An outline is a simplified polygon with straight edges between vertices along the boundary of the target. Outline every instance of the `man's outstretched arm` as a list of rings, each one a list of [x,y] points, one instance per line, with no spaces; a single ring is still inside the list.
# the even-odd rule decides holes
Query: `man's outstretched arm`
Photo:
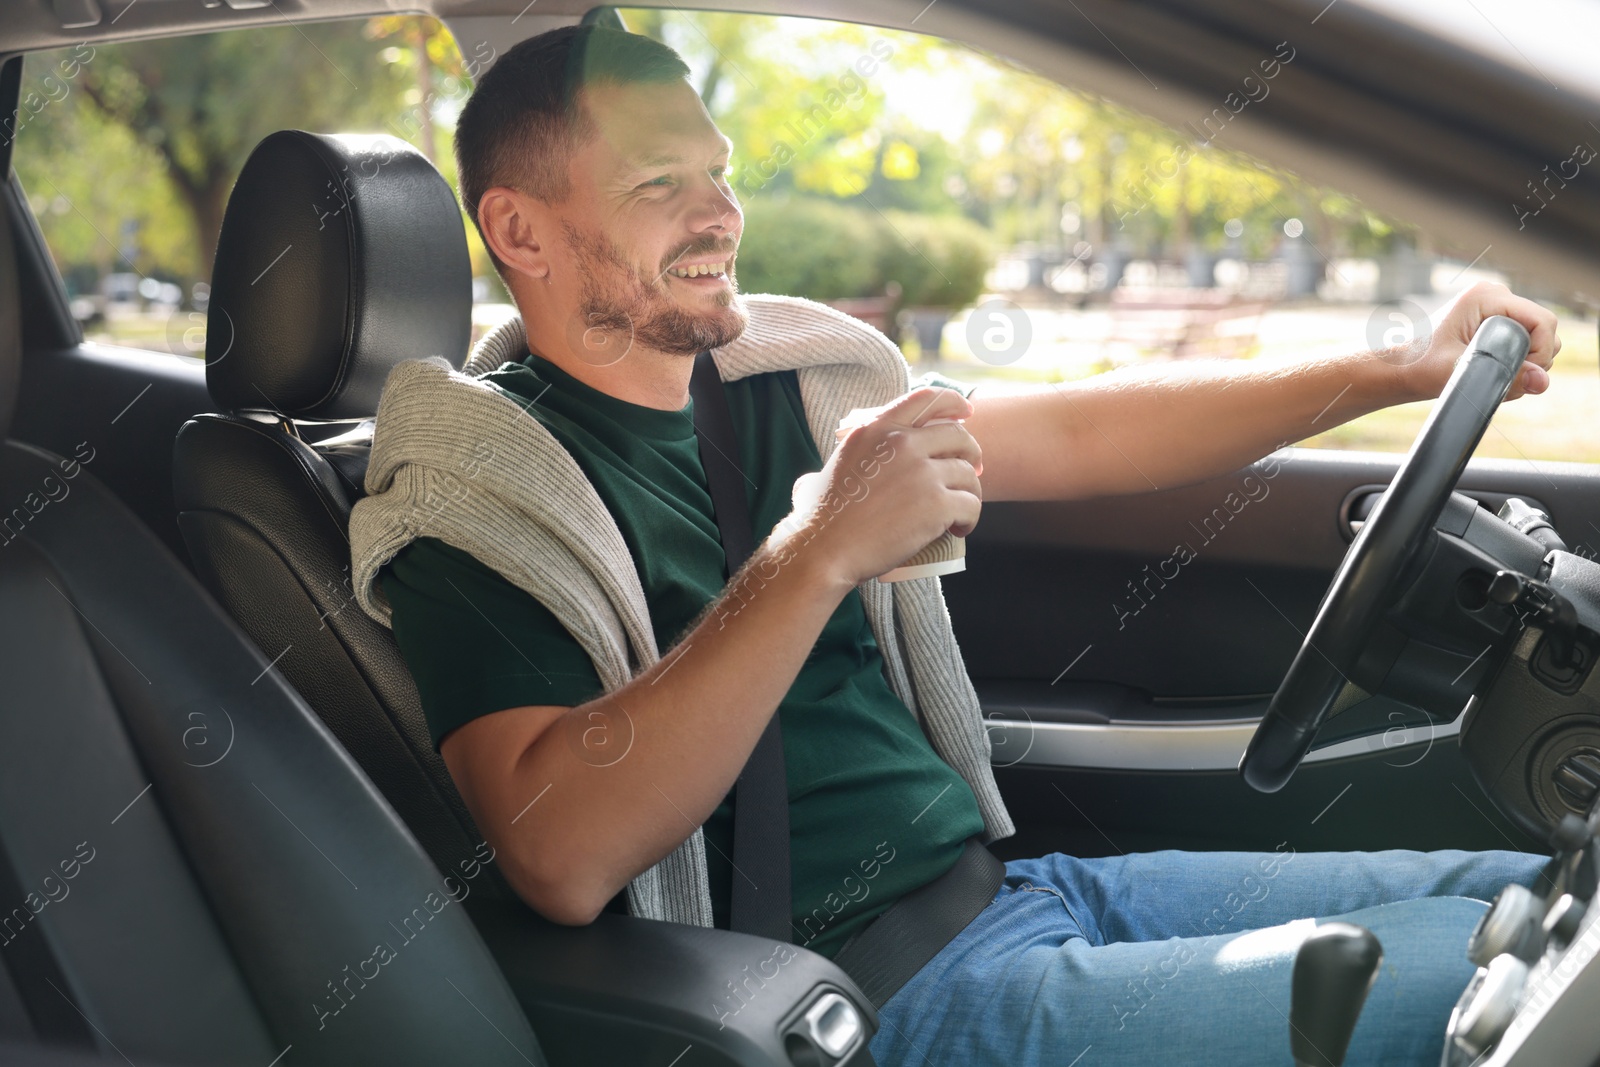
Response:
[[[693,629],[653,667],[616,691],[578,707],[522,707],[503,710],[464,724],[444,737],[440,750],[459,790],[513,887],[533,907],[555,922],[578,925],[592,921],[619,890],[687,839],[724,798],[839,602],[857,583],[893,568],[947,529],[963,535],[978,521],[981,456],[972,436],[959,424],[922,425],[931,420],[965,418],[971,406],[953,390],[921,389],[902,398],[842,441],[824,469],[826,494],[795,531],[767,539]]]
[[[1437,397],[1482,319],[1498,314],[1509,316],[1530,329],[1531,351],[1507,398],[1548,388],[1547,370],[1560,347],[1554,314],[1498,285],[1478,285],[1464,293],[1427,341],[1390,350],[1303,361],[1212,361],[1119,371],[1079,382],[1022,389],[980,387],[971,398],[975,413],[966,425],[984,448],[985,470],[982,481],[985,499],[1080,499],[1164,489],[1199,482],[1238,469],[1287,442],[1297,441],[1384,406]]]

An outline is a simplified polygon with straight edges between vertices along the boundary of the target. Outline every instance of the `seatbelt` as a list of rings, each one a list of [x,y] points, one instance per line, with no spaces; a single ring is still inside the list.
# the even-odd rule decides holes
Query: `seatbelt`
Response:
[[[774,712],[734,785],[733,868],[730,929],[792,943],[789,815],[785,763],[779,716]],[[727,400],[715,362],[708,349],[697,355],[690,381],[694,428],[731,581],[754,550],[744,472],[739,461],[739,448]]]

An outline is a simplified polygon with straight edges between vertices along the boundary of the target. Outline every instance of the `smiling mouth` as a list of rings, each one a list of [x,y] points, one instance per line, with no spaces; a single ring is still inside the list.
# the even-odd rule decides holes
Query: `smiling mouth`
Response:
[[[717,263],[705,264],[683,267],[672,267],[666,272],[668,276],[684,280],[693,279],[726,280],[726,273],[727,261]]]

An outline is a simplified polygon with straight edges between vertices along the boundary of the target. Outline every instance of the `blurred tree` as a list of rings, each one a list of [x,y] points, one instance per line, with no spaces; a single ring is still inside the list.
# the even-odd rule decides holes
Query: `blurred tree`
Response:
[[[1221,249],[1225,223],[1240,219],[1242,235],[1227,245],[1255,257],[1273,252],[1286,217],[1297,214],[1329,255],[1378,254],[1393,240],[1395,226],[1350,200],[1226,149],[1226,131],[1206,144],[1086,93],[1069,90],[1007,61],[922,35],[816,20],[630,8],[622,13],[631,29],[663,40],[684,55],[708,112],[735,143],[733,184],[743,202],[823,197],[887,218],[890,212],[969,217],[984,225],[1001,248],[1025,243],[1065,251],[1081,244],[1180,259],[1189,248]],[[30,57],[24,89],[43,101],[20,136],[17,166],[64,271],[128,269],[196,280],[208,277],[227,194],[247,153],[261,137],[279,128],[384,131],[413,142],[455,186],[452,128],[475,73],[441,23],[418,16],[387,17],[103,46],[67,69],[56,53]],[[475,274],[490,274],[487,258],[469,226]],[[929,94],[949,105],[935,116],[917,98]],[[909,223],[890,232],[923,233]]]
[[[404,45],[385,47],[378,55],[401,77],[415,82],[401,93],[402,113],[387,124],[386,130],[410,142],[432,161],[459,197],[459,183],[454,151],[454,123],[474,87],[472,79],[496,53],[487,41],[478,41],[470,48],[471,58],[464,56],[451,32],[438,20],[415,16],[382,16],[368,22],[368,33],[376,40],[396,38]],[[463,211],[463,221],[474,278],[482,279],[490,302],[509,302],[509,298],[477,231]]]
[[[90,107],[81,107],[72,98],[72,83],[68,83],[69,93],[19,131],[14,165],[72,296],[89,292],[100,277],[118,270],[181,280],[201,278],[194,219],[175,196],[155,148]],[[40,84],[50,66],[35,62],[25,70],[24,87]],[[93,167],[81,165],[83,160],[94,160]]]
[[[82,95],[104,119],[126,131],[154,153],[193,224],[196,271],[208,277],[229,190],[247,154],[261,138],[279,129],[300,128],[320,132],[356,130],[384,131],[401,111],[411,83],[401,65],[379,61],[380,48],[361,23],[337,22],[101,46],[76,80]]]
[[[1097,249],[1115,245],[1154,256],[1182,257],[1193,246],[1218,251],[1228,219],[1246,220],[1242,248],[1255,256],[1270,254],[1286,217],[1320,198],[1302,182],[1225,148],[1225,132],[1205,143],[1088,94],[1069,90],[1008,61],[916,34],[829,23],[716,13],[629,9],[622,13],[629,28],[664,41],[684,55],[714,121],[735,141],[735,189],[743,199],[799,193],[860,201],[881,212],[897,208],[928,214],[967,214],[987,226],[1001,245],[1031,244],[1063,251],[1086,239]],[[964,130],[952,136],[911,122],[902,102],[886,99],[885,83],[918,75],[961,86],[969,104]]]
[[[403,47],[393,46],[383,49],[378,56],[399,74],[414,79],[414,85],[404,90],[400,98],[406,109],[401,116],[389,124],[390,131],[409,140],[437,167],[441,164],[436,129],[436,112],[447,110],[451,121],[470,92],[471,85],[466,76],[466,65],[453,37],[443,23],[430,18],[403,16],[380,16],[367,23],[367,34],[375,40],[397,39]]]
[[[880,74],[889,65],[897,71],[926,65],[931,50],[941,47],[934,39],[851,24],[733,14],[666,12],[654,9],[626,9],[622,13],[628,28],[666,42],[683,56],[712,118],[734,144],[733,186],[741,200],[796,191],[845,199],[868,193],[881,169],[884,140],[885,103]],[[899,166],[915,158],[900,148]]]

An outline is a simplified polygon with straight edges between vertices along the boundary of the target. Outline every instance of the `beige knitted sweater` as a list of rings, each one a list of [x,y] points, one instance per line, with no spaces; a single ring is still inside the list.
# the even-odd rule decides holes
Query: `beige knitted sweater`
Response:
[[[513,319],[481,340],[460,373],[440,357],[402,362],[391,372],[381,396],[366,482],[367,496],[354,505],[349,526],[354,592],[363,610],[387,627],[390,609],[376,580],[379,569],[412,539],[429,535],[468,552],[543,603],[584,647],[607,691],[619,688],[659,659],[640,578],[617,525],[571,455],[520,404],[478,377],[527,353],[521,319]],[[886,584],[871,579],[859,588],[894,690],[914,715],[920,710],[939,756],[962,775],[976,796],[988,843],[1015,832],[990,768],[990,744],[977,699],[958,650],[937,577]],[[825,461],[835,444],[834,428],[850,409],[884,404],[908,390],[908,368],[899,352],[881,333],[824,305],[796,298],[745,295],[750,325],[736,341],[712,353],[725,382],[764,372],[796,369],[809,428]],[[679,847],[629,883],[629,911],[638,916],[711,927],[712,913],[702,830],[698,828]]]

